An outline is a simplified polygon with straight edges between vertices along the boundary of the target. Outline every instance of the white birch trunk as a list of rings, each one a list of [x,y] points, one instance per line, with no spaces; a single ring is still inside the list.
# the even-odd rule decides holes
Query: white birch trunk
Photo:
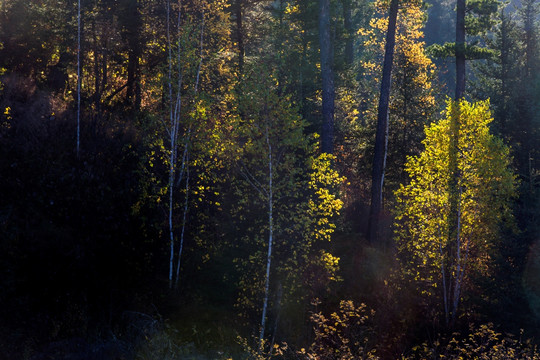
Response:
[[[180,241],[178,253],[176,272],[175,283],[175,289],[178,289],[179,279],[179,275],[181,263],[181,257],[183,249],[184,241],[184,237],[186,224],[186,220],[188,211],[189,199],[189,183],[190,179],[189,160],[189,154],[187,151],[187,142],[186,144],[186,150],[185,148],[186,157],[184,157],[185,161],[186,170],[185,195],[184,207],[182,225],[180,237]],[[181,165],[184,166],[184,163]]]
[[[267,125],[265,133],[268,150],[268,166],[269,170],[268,189],[268,221],[269,229],[268,244],[267,259],[265,281],[265,289],[263,307],[259,340],[259,352],[261,352],[264,337],[266,322],[266,316],[268,303],[271,261],[273,240],[273,169],[272,148],[269,137],[269,130]]]
[[[465,269],[465,264],[462,264],[461,251],[461,197],[462,189],[460,186],[459,192],[458,205],[456,237],[456,273],[454,281],[454,288],[452,310],[452,323],[455,321],[459,302],[462,283],[464,273]]]
[[[442,280],[443,286],[443,298],[444,302],[445,318],[446,325],[450,324],[449,323],[449,316],[448,295],[448,291],[446,281],[445,261],[444,254],[442,246],[442,241],[438,244],[440,245],[441,265]]]
[[[177,258],[177,264],[175,278],[175,289],[178,289],[180,268],[181,266],[181,260],[183,249],[187,215],[189,208],[189,183],[190,179],[189,160],[189,152],[192,128],[190,124],[185,137],[184,147],[184,151],[182,159],[181,170],[178,181],[178,184],[183,177],[185,171],[186,176],[185,189],[185,196],[183,216],[179,248]],[[204,39],[205,21],[204,12],[202,15],[202,21],[199,46],[200,56],[199,62],[196,74],[196,79],[194,89],[194,98],[197,96],[201,69],[203,58],[203,47]]]
[[[181,92],[182,78],[180,68],[180,35],[181,1],[179,0],[178,20],[177,21],[179,50],[178,48],[178,64],[179,70],[177,84],[178,87],[173,107],[172,70],[172,48],[170,32],[170,0],[167,0],[167,6],[166,13],[168,57],[168,85],[170,106],[169,107],[170,127],[168,131],[170,137],[169,176],[168,188],[169,194],[169,212],[168,217],[170,250],[169,265],[169,288],[172,288],[173,282],[174,252],[174,230],[173,226],[174,204],[174,185],[176,172],[177,144],[179,125],[181,106]]]

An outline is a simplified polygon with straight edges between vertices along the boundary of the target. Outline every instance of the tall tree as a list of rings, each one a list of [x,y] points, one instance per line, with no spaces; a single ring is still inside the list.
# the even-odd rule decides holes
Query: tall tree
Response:
[[[525,37],[524,38],[525,62],[525,78],[530,79],[534,74],[533,72],[536,68],[536,64],[538,55],[537,50],[538,46],[537,31],[537,21],[539,10],[539,4],[537,0],[523,0],[521,3],[521,7],[519,11],[522,19],[523,29]]]
[[[438,45],[431,46],[435,55],[442,56],[455,56],[456,72],[455,95],[456,105],[464,97],[466,89],[466,59],[483,59],[492,56],[492,51],[475,45],[468,45],[466,41],[466,35],[481,35],[491,28],[494,23],[494,16],[496,15],[499,4],[497,0],[483,0],[475,1],[457,0],[456,7],[456,37],[454,43],[447,43],[442,46]],[[452,133],[450,142],[449,163],[450,174],[449,181],[450,210],[448,234],[449,241],[460,237],[459,216],[459,192],[458,185],[461,174],[458,168],[458,140],[460,136],[461,120],[460,106],[456,106],[456,110],[452,112],[450,129]]]
[[[244,65],[245,50],[244,35],[244,27],[243,23],[244,13],[244,0],[235,0],[235,4],[234,9],[235,9],[236,25],[236,30],[235,28],[237,46],[238,58],[238,71],[239,75],[243,75]]]
[[[374,244],[378,241],[379,225],[379,221],[382,210],[382,194],[386,161],[388,141],[388,128],[389,104],[394,53],[396,30],[397,17],[399,8],[399,0],[391,0],[388,15],[388,27],[386,37],[385,51],[379,101],[377,121],[377,129],[375,143],[375,148],[372,171],[371,203],[368,227],[368,236],[370,243]]]
[[[142,30],[142,25],[141,12],[139,0],[122,0],[120,8],[120,14],[119,18],[122,28],[122,33],[127,45],[128,59],[126,68],[127,72],[126,92],[125,103],[127,106],[136,111],[140,111],[141,101],[141,90],[140,77],[141,73],[140,64],[140,60],[142,56],[144,43],[141,36]]]
[[[421,296],[427,295],[436,302],[423,302],[432,305],[437,304],[442,309],[447,326],[456,320],[463,292],[476,286],[473,280],[489,276],[498,242],[502,239],[501,229],[510,227],[512,220],[512,201],[516,193],[516,181],[512,170],[508,147],[498,138],[490,134],[488,126],[492,120],[488,102],[470,103],[462,100],[456,104],[449,103],[446,110],[446,118],[426,128],[425,150],[418,156],[409,158],[406,169],[413,181],[397,190],[398,205],[397,212],[397,238],[399,257],[402,262],[405,275],[404,280],[411,282]],[[450,146],[454,134],[451,128],[456,107],[459,107],[461,126],[458,142],[459,155],[456,160],[460,174],[458,181],[457,230],[455,238],[449,239],[445,234],[452,225],[449,218],[453,216],[450,200],[451,195],[450,180],[453,174],[449,165],[452,148]]]
[[[455,52],[456,76],[455,99],[457,101],[463,97],[465,90],[465,79],[466,75],[465,60],[466,60],[465,55],[465,8],[466,0],[457,0],[456,7],[456,29]]]
[[[321,152],[333,154],[334,128],[335,96],[333,61],[333,50],[331,32],[331,23],[330,0],[319,0],[319,32],[320,54],[321,66],[322,88],[322,113],[323,117],[321,141]]]
[[[353,45],[354,41],[354,33],[352,15],[352,0],[342,0],[344,28],[345,32],[345,62],[347,66],[352,66],[354,59],[354,49]]]

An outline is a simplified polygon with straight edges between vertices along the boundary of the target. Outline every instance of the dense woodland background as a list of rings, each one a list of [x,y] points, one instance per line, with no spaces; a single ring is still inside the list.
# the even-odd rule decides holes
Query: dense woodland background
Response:
[[[510,3],[487,0],[271,0],[68,0],[1,0],[0,11],[0,359],[256,359],[540,358],[536,345],[540,339],[540,161],[540,57],[538,31],[540,4],[535,0],[515,0]],[[389,86],[388,108],[384,108],[384,76]],[[464,41],[456,37],[456,23],[463,28]]]

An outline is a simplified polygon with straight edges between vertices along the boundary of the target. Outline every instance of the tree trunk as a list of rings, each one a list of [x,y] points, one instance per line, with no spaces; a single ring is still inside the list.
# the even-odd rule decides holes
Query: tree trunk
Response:
[[[351,0],[343,0],[343,12],[345,35],[346,36],[345,43],[345,63],[350,67],[353,63],[354,58],[353,47],[354,34],[353,31],[352,17]]]
[[[175,289],[178,289],[180,271],[182,254],[184,245],[185,231],[187,224],[187,216],[189,209],[190,172],[189,163],[192,128],[189,124],[184,140],[184,150],[182,160],[180,173],[177,180],[179,185],[185,173],[186,178],[185,183],[185,198],[184,202],[182,226],[181,230],[179,248],[177,258],[177,262],[175,282]],[[202,22],[201,27],[199,47],[199,63],[197,69],[194,90],[194,100],[198,92],[201,68],[203,60],[203,47],[204,41],[205,21],[204,14],[203,12],[201,22]]]
[[[244,67],[244,58],[245,54],[244,41],[243,16],[243,0],[236,0],[235,8],[236,18],[236,35],[238,55],[238,72],[239,76],[242,76]]]
[[[333,62],[330,21],[330,0],[319,0],[319,30],[320,50],[322,85],[322,111],[323,121],[322,125],[321,148],[322,152],[332,154],[333,150],[334,124],[334,108],[335,92],[334,85]]]
[[[510,51],[510,41],[509,37],[510,25],[509,20],[505,13],[505,8],[502,6],[500,15],[501,23],[501,52],[500,56],[501,68],[501,88],[502,108],[499,127],[500,133],[504,135],[506,134],[506,127],[508,112],[508,100],[510,97],[509,86],[509,73],[510,63],[509,59]]]
[[[465,0],[457,0],[456,13],[456,39],[455,46],[456,68],[456,79],[455,100],[458,101],[464,96],[466,79],[465,72],[466,71],[465,64],[466,59],[465,54]]]
[[[183,212],[182,225],[179,247],[177,258],[177,263],[175,281],[175,289],[178,289],[179,282],[179,278],[181,263],[181,259],[183,250],[184,242],[185,230],[187,222],[187,215],[189,207],[189,184],[190,180],[189,159],[188,141],[186,141],[183,160],[182,167],[185,167],[186,176],[185,187],[185,195]]]
[[[139,80],[140,76],[140,62],[139,60],[142,54],[142,46],[140,37],[142,22],[139,10],[139,5],[138,0],[129,0],[126,4],[125,15],[125,25],[127,34],[128,52],[127,77],[127,86],[125,104],[137,112],[140,110],[141,97],[141,93]]]
[[[169,265],[169,288],[172,289],[173,285],[174,246],[173,211],[174,213],[174,187],[176,171],[177,145],[181,107],[181,95],[182,75],[180,70],[177,75],[177,84],[176,95],[173,101],[173,77],[172,68],[173,64],[171,36],[170,31],[170,0],[168,0],[166,12],[167,20],[167,36],[168,58],[168,79],[169,101],[169,115],[170,121],[168,131],[170,139],[169,172],[169,181],[168,185],[169,197],[169,208],[168,219],[169,241],[170,250]],[[181,6],[179,6],[178,22],[177,26],[180,27],[180,18]],[[178,61],[180,61],[180,54],[178,51]],[[180,37],[178,34],[178,42]]]
[[[263,307],[259,340],[259,353],[261,353],[263,349],[262,348],[266,323],[266,316],[268,304],[269,292],[270,274],[273,239],[273,168],[272,147],[270,142],[268,124],[265,133],[268,151],[268,167],[269,171],[268,188],[268,221],[269,231],[268,240],[267,261],[265,279],[265,287]]]
[[[455,238],[456,250],[456,269],[454,281],[453,296],[451,319],[450,325],[453,326],[455,323],[461,292],[464,274],[465,273],[466,263],[462,258],[461,249],[462,245],[461,232],[461,189],[460,187],[458,196],[457,219],[456,240]]]
[[[399,7],[399,0],[392,0],[390,4],[389,13],[389,23],[386,37],[385,52],[380,96],[378,108],[377,130],[376,135],[372,174],[371,204],[368,228],[368,237],[371,244],[377,244],[379,235],[379,222],[382,212],[383,186],[387,152],[388,138],[389,105],[391,85],[391,78],[394,54],[396,29],[397,18]]]
[[[460,261],[460,225],[459,204],[460,198],[458,189],[460,174],[459,172],[458,161],[460,129],[460,100],[463,98],[465,90],[465,15],[465,0],[457,0],[456,13],[456,39],[455,43],[456,75],[455,102],[452,106],[450,120],[449,169],[448,189],[449,193],[448,237],[447,253],[451,256],[455,251],[457,258],[458,273],[459,273]],[[461,289],[458,283],[459,274],[456,273],[455,280],[451,318],[451,326],[457,310],[457,303]]]
[[[525,75],[528,80],[534,73],[535,68],[536,52],[537,41],[536,40],[536,31],[535,24],[537,17],[537,7],[536,0],[527,0],[522,3],[523,11],[523,22],[525,34],[525,55],[526,59],[525,66]]]

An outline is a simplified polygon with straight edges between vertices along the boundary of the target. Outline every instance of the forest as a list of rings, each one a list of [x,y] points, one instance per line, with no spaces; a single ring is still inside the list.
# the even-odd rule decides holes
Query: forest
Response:
[[[0,0],[0,359],[48,360],[53,359],[128,360],[219,359],[540,359],[540,0]]]

